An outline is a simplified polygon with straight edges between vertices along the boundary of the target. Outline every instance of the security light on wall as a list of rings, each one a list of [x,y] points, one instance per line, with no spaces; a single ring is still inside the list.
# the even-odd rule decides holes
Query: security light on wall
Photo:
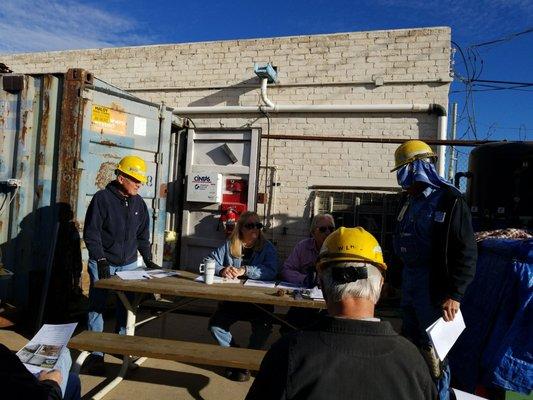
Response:
[[[277,67],[274,66],[273,67],[271,63],[263,64],[261,65],[255,62],[254,67],[254,73],[261,79],[268,79],[268,83],[273,83],[277,81]]]

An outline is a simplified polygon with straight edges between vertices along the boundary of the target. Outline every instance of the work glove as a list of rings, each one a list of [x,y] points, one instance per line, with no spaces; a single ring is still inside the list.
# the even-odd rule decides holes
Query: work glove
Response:
[[[106,259],[102,259],[97,261],[97,263],[98,275],[99,279],[105,279],[110,278],[110,270],[109,263]]]
[[[148,269],[161,269],[161,267],[152,261],[150,260],[146,261],[145,260],[145,264]]]

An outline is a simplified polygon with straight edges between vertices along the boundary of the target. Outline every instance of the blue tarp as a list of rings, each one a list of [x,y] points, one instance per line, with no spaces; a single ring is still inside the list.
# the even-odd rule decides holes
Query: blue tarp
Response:
[[[533,240],[520,240],[486,239],[480,243],[477,267],[475,278],[468,288],[462,301],[461,308],[467,327],[451,351],[449,357],[453,378],[456,386],[472,392],[478,383],[491,388],[495,386],[529,395],[533,387],[533,313],[532,309],[533,287]]]

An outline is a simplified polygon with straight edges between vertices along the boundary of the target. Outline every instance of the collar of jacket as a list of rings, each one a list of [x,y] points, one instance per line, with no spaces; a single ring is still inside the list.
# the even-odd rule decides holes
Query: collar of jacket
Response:
[[[106,187],[106,189],[110,190],[113,194],[123,202],[127,201],[130,197],[131,196],[126,196],[121,193],[120,189],[120,185],[117,180],[112,180]]]
[[[326,316],[322,320],[317,327],[321,330],[337,333],[343,333],[365,335],[396,336],[397,334],[394,330],[389,322],[385,321],[379,321],[381,322],[341,318],[337,318]]]

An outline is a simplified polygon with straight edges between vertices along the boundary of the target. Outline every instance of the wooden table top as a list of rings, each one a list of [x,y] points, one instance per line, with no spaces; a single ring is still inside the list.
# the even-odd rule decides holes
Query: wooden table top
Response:
[[[295,299],[289,293],[282,296],[277,295],[278,288],[247,287],[242,283],[227,283],[207,285],[202,282],[193,281],[199,275],[186,271],[178,270],[179,276],[141,280],[122,280],[117,276],[97,281],[94,287],[105,289],[143,293],[156,293],[166,295],[226,301],[230,301],[307,308],[325,309],[327,304],[323,301],[319,301],[307,299]]]

